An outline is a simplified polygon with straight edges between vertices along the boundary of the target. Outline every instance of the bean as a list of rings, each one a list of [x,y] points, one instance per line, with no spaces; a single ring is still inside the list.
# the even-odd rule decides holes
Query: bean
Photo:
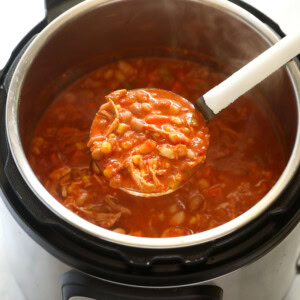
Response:
[[[165,217],[164,213],[160,213],[158,216],[158,217],[160,221],[164,221]]]
[[[199,186],[201,190],[206,189],[210,187],[210,184],[208,180],[204,178],[201,178],[198,182]]]
[[[139,148],[139,153],[143,154],[147,154],[153,151],[156,147],[156,142],[152,140],[148,139],[150,140],[146,140]]]
[[[174,204],[170,206],[168,210],[169,210],[169,213],[174,214],[177,210],[177,206],[178,205]]]
[[[130,124],[132,129],[138,132],[141,132],[146,124],[145,123],[144,121],[134,118],[133,118]]]
[[[134,74],[136,70],[128,63],[124,61],[119,61],[118,64],[119,70],[124,74],[127,76],[130,76]]]
[[[190,159],[194,159],[195,157],[195,153],[190,149],[188,149],[187,152],[187,157]]]
[[[199,210],[200,207],[203,206],[204,202],[204,197],[200,194],[193,196],[190,201],[189,200],[188,206],[191,211],[194,211]]]
[[[169,109],[171,114],[176,115],[180,112],[180,106],[176,105],[178,104],[172,103]]]
[[[125,123],[129,123],[131,121],[132,117],[132,113],[130,111],[126,110],[122,110],[120,113],[120,121]]]
[[[158,150],[160,155],[167,158],[172,159],[176,158],[175,157],[175,151],[173,149],[166,147],[159,147]]]
[[[182,125],[183,122],[182,121],[179,117],[171,117],[171,122],[176,125]]]
[[[157,102],[156,101],[156,105],[160,107],[167,108],[169,108],[171,106],[172,102],[169,100],[161,100]]]
[[[132,103],[134,104],[130,105],[129,109],[132,113],[133,114],[136,116],[141,116],[143,115],[142,106],[141,108],[141,103],[135,102],[137,103]]]
[[[126,97],[127,93],[127,90],[125,89],[120,89],[122,90],[118,90],[111,93],[105,97],[107,100],[111,100],[115,102],[116,101],[120,100],[122,98]],[[124,76],[123,73],[122,76]]]
[[[187,235],[192,234],[193,232],[192,230],[184,227],[170,227],[165,230],[164,231],[161,236],[162,238],[175,237]]]
[[[170,118],[168,116],[160,115],[150,115],[145,118],[146,122],[151,124],[164,123],[170,122]]]
[[[174,132],[175,131],[174,127],[173,127],[169,125],[163,125],[162,127],[164,131],[169,132]]]
[[[103,76],[105,80],[109,80],[114,74],[114,70],[113,69],[109,69],[105,71],[104,76]]]
[[[62,197],[65,198],[67,197],[67,190],[66,186],[63,186],[61,192]]]
[[[93,150],[91,156],[92,154],[92,159],[95,160],[100,160],[102,158],[103,154],[100,149],[101,148],[97,148]]]
[[[176,132],[178,133],[173,133],[169,134],[169,138],[172,142],[176,144],[181,143],[189,143],[190,141],[191,140],[184,135],[185,134],[180,133]]]
[[[78,206],[82,206],[88,198],[88,193],[86,192],[82,192],[76,199],[76,203]]]
[[[118,174],[116,175],[110,179],[109,183],[112,188],[116,188],[116,189],[120,187],[121,183],[121,176]]]
[[[106,110],[110,109],[111,105],[110,103],[103,103],[105,104],[101,105],[100,110]]]
[[[37,146],[41,146],[44,142],[45,141],[44,138],[40,137],[37,137],[33,139],[33,144],[35,144]]]
[[[37,147],[32,147],[32,153],[36,155],[40,155],[41,152],[39,148]]]
[[[185,127],[184,128],[180,128],[180,131],[185,134],[189,134],[191,131],[189,128]]]
[[[151,112],[152,110],[152,106],[148,103],[142,103],[141,106],[143,111],[147,113]]]
[[[182,211],[175,213],[171,219],[170,220],[170,225],[176,226],[180,225],[184,222],[185,218],[185,213]]]
[[[176,148],[177,153],[179,157],[183,157],[187,155],[188,150],[186,146],[187,145],[178,145]]]
[[[121,71],[117,70],[115,72],[115,77],[118,81],[119,82],[121,83],[125,81],[126,79],[126,77]]]
[[[149,95],[146,93],[142,91],[136,91],[136,97],[138,102],[142,103],[144,102],[148,102],[149,100]]]
[[[121,146],[124,150],[128,150],[132,148],[133,147],[133,143],[130,141],[125,141],[121,143]]]

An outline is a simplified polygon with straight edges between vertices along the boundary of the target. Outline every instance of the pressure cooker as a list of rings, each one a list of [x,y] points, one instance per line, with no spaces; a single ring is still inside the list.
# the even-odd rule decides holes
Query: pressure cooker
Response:
[[[267,95],[269,109],[279,122],[287,153],[287,164],[281,176],[268,194],[246,213],[227,223],[211,230],[185,237],[155,239],[134,237],[111,232],[87,222],[66,209],[45,190],[31,169],[24,153],[39,118],[56,94],[73,81],[98,66],[112,62],[118,59],[140,56],[175,56],[164,49],[185,49],[217,58],[235,71],[284,36],[278,25],[260,12],[242,1],[234,0],[100,0],[70,1],[47,1],[47,17],[28,33],[15,49],[8,63],[1,73],[0,106],[1,121],[0,134],[0,196],[8,209],[0,211],[5,231],[5,249],[11,269],[18,284],[27,299],[33,300],[46,299],[207,299],[214,300],[283,299],[299,269],[296,262],[300,252],[300,181],[299,112],[300,78],[298,57],[294,59],[256,87],[263,96]]]

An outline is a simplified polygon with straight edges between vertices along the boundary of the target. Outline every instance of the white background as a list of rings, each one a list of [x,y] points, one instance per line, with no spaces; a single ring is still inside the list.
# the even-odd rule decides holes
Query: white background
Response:
[[[43,18],[45,12],[43,0],[0,0],[0,69],[2,69],[9,57],[11,52],[20,39],[36,24]],[[244,0],[247,2],[262,11],[280,25],[281,29],[287,34],[300,29],[300,0]],[[3,234],[3,228],[0,226],[0,300],[24,300],[10,273],[9,268],[5,260],[5,253],[3,253],[1,245],[4,243]],[[300,276],[297,277],[289,294],[285,300],[300,300]],[[3,205],[0,205],[0,209],[4,209]],[[271,300],[273,299],[264,299]]]

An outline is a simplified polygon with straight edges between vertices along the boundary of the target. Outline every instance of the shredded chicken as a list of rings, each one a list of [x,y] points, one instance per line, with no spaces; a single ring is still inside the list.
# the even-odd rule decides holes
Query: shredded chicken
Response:
[[[109,229],[110,228],[118,221],[122,214],[120,212],[118,213],[96,213],[96,215],[95,219],[97,224],[102,227],[105,228]]]
[[[115,202],[117,199],[110,195],[106,195],[105,197],[105,201],[112,209],[114,211],[121,212],[119,213],[131,215],[131,211],[127,208],[121,205],[115,203]]]

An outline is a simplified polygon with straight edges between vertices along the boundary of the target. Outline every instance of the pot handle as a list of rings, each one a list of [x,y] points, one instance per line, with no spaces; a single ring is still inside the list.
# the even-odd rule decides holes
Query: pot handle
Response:
[[[62,300],[103,300],[107,299],[112,300],[149,300],[153,299],[162,300],[222,300],[223,296],[223,291],[220,287],[213,285],[203,285],[180,287],[168,287],[164,288],[158,287],[136,287],[120,284],[121,285],[111,282],[102,280],[74,270],[64,274],[62,280]]]

